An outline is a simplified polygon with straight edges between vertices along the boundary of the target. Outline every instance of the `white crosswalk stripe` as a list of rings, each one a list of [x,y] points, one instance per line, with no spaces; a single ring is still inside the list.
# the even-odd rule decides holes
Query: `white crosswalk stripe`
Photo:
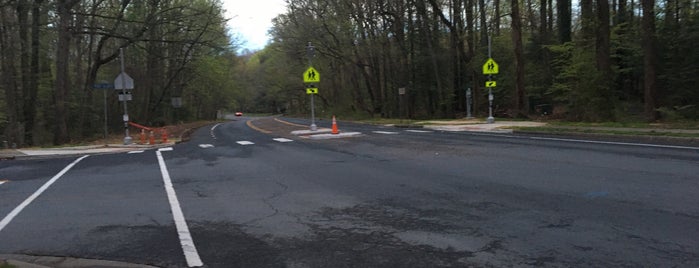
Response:
[[[6,180],[0,180],[0,185],[1,185],[7,182]]]
[[[208,148],[212,148],[215,146],[211,144],[199,144],[199,147],[204,149]]]
[[[373,131],[373,133],[379,134],[392,135],[399,134],[399,132],[382,131],[381,131]]]
[[[431,133],[434,131],[422,130],[405,130],[406,132],[419,133]]]
[[[274,138],[276,139],[272,139],[278,142],[284,143],[289,142],[293,142],[293,140],[284,138]]]
[[[129,151],[128,154],[139,154],[144,152],[144,150],[140,150],[136,151]]]
[[[251,145],[256,144],[250,141],[237,141],[238,144],[243,145]]]

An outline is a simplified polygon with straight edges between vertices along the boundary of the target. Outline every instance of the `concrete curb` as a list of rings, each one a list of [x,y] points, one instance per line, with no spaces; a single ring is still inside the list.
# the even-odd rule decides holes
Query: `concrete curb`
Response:
[[[18,268],[90,268],[94,267],[107,268],[158,268],[155,266],[146,265],[104,260],[86,259],[66,257],[40,256],[36,256],[16,254],[0,254],[0,264],[4,263],[3,262]]]

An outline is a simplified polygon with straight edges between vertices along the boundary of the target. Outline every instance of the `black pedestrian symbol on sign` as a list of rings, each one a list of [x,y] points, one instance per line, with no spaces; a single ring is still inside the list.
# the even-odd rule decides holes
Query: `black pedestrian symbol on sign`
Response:
[[[315,71],[311,70],[308,74],[309,81],[310,80],[315,80],[316,75]]]
[[[488,69],[489,71],[493,71],[494,69],[494,65],[491,61],[488,65]]]

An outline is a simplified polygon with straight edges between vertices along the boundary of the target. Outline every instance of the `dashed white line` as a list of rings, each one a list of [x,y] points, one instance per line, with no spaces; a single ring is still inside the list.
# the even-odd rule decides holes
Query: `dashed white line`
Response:
[[[142,150],[138,150],[140,151],[129,151],[128,154],[139,154],[145,152]]]
[[[211,144],[199,144],[199,147],[204,149],[208,148],[212,148],[215,146]]]
[[[382,134],[388,135],[392,135],[399,134],[399,132],[382,131],[373,131],[373,133]]]
[[[434,131],[422,130],[414,130],[410,129],[412,130],[405,130],[406,132],[421,133],[431,133]]]
[[[289,142],[293,142],[293,140],[284,138],[274,138],[276,139],[272,139],[278,142],[284,143]]]
[[[0,223],[0,231],[2,231],[18,214],[46,190],[59,179],[67,172],[71,169],[78,163],[89,156],[88,154],[77,159],[67,166],[62,170],[43,185],[35,192],[9,213]]]
[[[237,144],[242,145],[253,145],[254,143],[250,141],[237,141]]]
[[[173,217],[186,261],[189,267],[194,267],[203,266],[203,262],[202,262],[195,246],[190,232],[185,219],[168,171],[160,150],[159,149],[156,153],[163,179],[164,185],[170,205]]]

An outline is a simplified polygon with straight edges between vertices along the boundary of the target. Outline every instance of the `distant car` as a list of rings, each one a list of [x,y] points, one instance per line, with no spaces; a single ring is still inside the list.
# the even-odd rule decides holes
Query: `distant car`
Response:
[[[237,112],[236,111],[235,116],[241,116],[244,114],[241,112]]]

